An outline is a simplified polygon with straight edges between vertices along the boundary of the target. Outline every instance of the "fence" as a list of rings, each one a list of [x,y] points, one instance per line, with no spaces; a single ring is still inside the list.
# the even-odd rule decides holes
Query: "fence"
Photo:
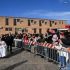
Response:
[[[29,51],[33,53],[35,54],[33,55],[37,55],[37,54],[45,58],[46,59],[54,61],[58,63],[59,64],[61,64],[59,65],[64,67],[68,62],[69,60],[69,52],[65,49],[59,49],[61,50],[56,49],[56,48],[53,44],[47,43],[43,43],[35,42],[27,40],[23,40],[25,41],[21,41],[24,43],[22,44],[24,49]]]

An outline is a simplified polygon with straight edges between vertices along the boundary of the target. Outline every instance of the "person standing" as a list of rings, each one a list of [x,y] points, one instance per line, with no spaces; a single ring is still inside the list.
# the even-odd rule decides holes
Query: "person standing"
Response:
[[[10,34],[9,34],[6,36],[7,48],[10,53],[12,53],[12,48],[13,40],[13,36]]]
[[[5,41],[2,40],[2,37],[0,37],[0,57],[6,57],[7,55],[7,51],[6,48],[7,50],[7,46],[5,42]]]
[[[47,43],[52,43],[52,31],[53,30],[49,29],[47,31]]]

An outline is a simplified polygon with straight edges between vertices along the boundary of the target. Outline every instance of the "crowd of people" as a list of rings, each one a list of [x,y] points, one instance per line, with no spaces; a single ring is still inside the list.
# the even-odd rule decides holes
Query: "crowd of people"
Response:
[[[5,42],[7,46],[7,50],[11,52],[9,53],[12,53],[12,47],[14,44],[14,39],[19,39],[28,40],[36,42],[40,42],[38,43],[43,42],[56,44],[54,43],[58,42],[62,43],[61,39],[64,38],[64,34],[63,33],[59,33],[57,30],[57,32],[53,30],[50,29],[49,28],[45,34],[34,34],[26,33],[14,34],[8,33],[10,34],[5,34],[1,35],[1,40]]]
[[[37,43],[50,43],[50,44],[56,45],[56,47],[54,48],[59,49],[63,47],[61,46],[63,43],[62,41],[65,37],[69,37],[67,36],[68,34],[67,32],[59,32],[59,31],[55,31],[56,30],[48,29],[47,32],[45,34],[30,34],[30,33],[11,34],[10,32],[9,34],[3,34],[0,36],[0,43],[2,43],[2,40],[7,45],[7,50],[9,52],[12,54],[13,52],[12,52],[12,47],[14,47],[14,39],[20,39],[21,41],[17,42],[17,44],[16,47],[23,49],[23,47],[24,45],[23,45],[24,40],[32,41]],[[56,55],[57,51],[52,49],[49,49],[47,53],[49,58],[51,58],[50,55],[53,55],[53,57],[51,57],[57,61],[57,54]],[[37,50],[38,53],[42,53],[43,50],[45,49],[43,47],[40,46],[41,47],[37,46],[38,49]],[[55,52],[55,53],[50,53],[50,50]],[[46,50],[44,51],[45,52],[44,55],[46,54]],[[21,42],[21,41],[23,41]],[[55,58],[56,58],[56,59]],[[66,59],[66,58],[65,58]],[[61,60],[62,61],[62,60]],[[62,63],[63,63],[63,62]],[[66,64],[66,63],[65,63]]]

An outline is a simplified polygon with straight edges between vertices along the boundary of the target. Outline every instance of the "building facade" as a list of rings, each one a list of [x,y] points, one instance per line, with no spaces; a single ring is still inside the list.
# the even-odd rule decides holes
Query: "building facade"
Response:
[[[66,21],[62,20],[55,20],[43,19],[29,18],[15,17],[0,17],[0,34],[14,33],[13,34],[16,32],[21,32],[22,31],[23,32],[30,33],[34,34],[32,33],[41,33],[45,34],[48,28],[54,29],[55,28],[65,28],[66,23],[65,25]]]

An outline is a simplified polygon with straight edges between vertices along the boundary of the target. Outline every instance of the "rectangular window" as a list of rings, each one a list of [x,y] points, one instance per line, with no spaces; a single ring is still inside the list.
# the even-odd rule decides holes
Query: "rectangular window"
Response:
[[[8,24],[9,26],[9,21],[7,17],[5,20],[7,26]]]
[[[40,27],[39,31],[40,35],[42,33],[42,29]]]
[[[12,31],[12,28],[10,27],[6,28],[5,27],[5,31]]]
[[[50,20],[50,27],[52,27],[52,24]]]
[[[16,19],[14,19],[14,25],[16,25]]]
[[[34,28],[34,33],[36,33],[36,28]]]
[[[28,26],[30,26],[30,20],[28,20]]]
[[[39,20],[39,26],[42,26],[41,20]]]

